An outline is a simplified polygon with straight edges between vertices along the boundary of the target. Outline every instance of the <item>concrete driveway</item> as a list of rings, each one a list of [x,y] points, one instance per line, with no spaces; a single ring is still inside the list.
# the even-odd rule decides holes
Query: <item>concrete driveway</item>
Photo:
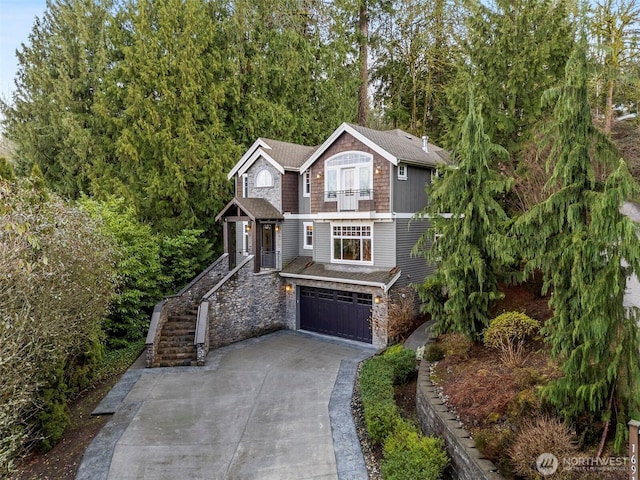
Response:
[[[375,349],[355,342],[346,342],[299,332],[283,331],[242,342],[211,352],[204,367],[160,368],[155,369],[131,368],[94,413],[115,413],[86,451],[77,475],[77,480],[172,479],[258,479],[262,480],[307,479],[367,479],[367,474],[350,412],[350,403],[355,372],[358,362],[374,353]]]

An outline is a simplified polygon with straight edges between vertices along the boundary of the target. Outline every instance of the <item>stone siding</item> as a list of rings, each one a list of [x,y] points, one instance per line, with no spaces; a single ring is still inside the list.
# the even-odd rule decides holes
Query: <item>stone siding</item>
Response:
[[[379,213],[390,213],[390,177],[393,164],[347,133],[343,133],[323,154],[311,167],[311,213],[326,212],[336,212],[338,202],[324,202],[324,184],[325,180],[324,163],[327,159],[339,153],[349,151],[360,151],[374,155],[372,168],[380,167],[380,172],[373,175],[374,205],[370,209]],[[362,208],[370,202],[361,200],[360,207]]]
[[[278,170],[270,163],[260,157],[249,169],[246,173],[248,174],[248,196],[251,198],[262,198],[268,200],[277,210],[282,211],[282,176]],[[256,178],[259,172],[264,169],[268,170],[272,176],[273,184],[271,187],[256,187]]]
[[[497,473],[497,469],[491,461],[484,459],[467,432],[460,424],[454,415],[450,413],[438,395],[434,386],[429,378],[429,362],[422,361],[419,370],[416,395],[416,406],[419,423],[424,434],[442,437],[446,444],[447,452],[451,460],[450,467],[450,477],[462,480],[502,480],[501,476]]]
[[[281,280],[277,272],[254,274],[253,269],[253,262],[248,262],[231,277],[215,292],[209,298],[209,336],[210,348],[213,349],[273,331],[287,327],[284,318],[284,288]]]
[[[176,294],[168,298],[165,308],[169,314],[180,314],[190,308],[197,308],[205,294],[215,286],[229,271],[228,255],[225,254],[220,257],[186,286]]]

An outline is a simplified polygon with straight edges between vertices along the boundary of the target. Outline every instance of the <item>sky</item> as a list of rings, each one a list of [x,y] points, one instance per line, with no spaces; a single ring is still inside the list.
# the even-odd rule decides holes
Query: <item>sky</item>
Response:
[[[0,0],[0,99],[9,100],[11,93],[14,89],[14,80],[17,69],[17,60],[14,52],[19,49],[22,43],[27,43],[36,15],[41,18],[46,8],[46,0]]]

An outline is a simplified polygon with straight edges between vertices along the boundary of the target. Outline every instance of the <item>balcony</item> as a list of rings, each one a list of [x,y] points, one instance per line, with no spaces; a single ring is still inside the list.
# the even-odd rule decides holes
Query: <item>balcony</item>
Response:
[[[336,211],[341,212],[368,211],[374,210],[374,194],[373,189],[366,189],[362,190],[351,190],[329,191],[324,191],[324,199],[326,203],[336,202]]]

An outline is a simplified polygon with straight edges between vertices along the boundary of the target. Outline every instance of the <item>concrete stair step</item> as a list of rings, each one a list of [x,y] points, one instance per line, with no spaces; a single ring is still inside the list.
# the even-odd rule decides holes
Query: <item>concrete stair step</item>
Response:
[[[197,319],[197,314],[172,314],[174,315],[169,315],[167,320],[169,323],[174,322],[178,322],[182,321],[189,322],[193,322],[195,323]]]
[[[159,348],[158,353],[161,356],[166,355],[183,354],[187,354],[194,355],[196,352],[195,346],[191,345],[192,346],[168,346]]]
[[[188,335],[170,335],[166,336],[161,334],[159,345],[166,344],[172,344],[172,345],[176,344],[180,345],[193,343],[195,337],[193,333]]]
[[[170,367],[191,366],[197,366],[197,361],[193,360],[178,360],[174,361],[168,360],[158,361],[154,362],[153,367]]]

